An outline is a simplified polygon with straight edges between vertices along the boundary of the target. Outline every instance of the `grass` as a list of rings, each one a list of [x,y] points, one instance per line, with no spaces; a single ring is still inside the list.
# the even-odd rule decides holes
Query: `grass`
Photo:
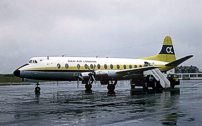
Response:
[[[16,77],[14,75],[10,74],[0,74],[0,83],[7,82],[22,82],[22,78]]]

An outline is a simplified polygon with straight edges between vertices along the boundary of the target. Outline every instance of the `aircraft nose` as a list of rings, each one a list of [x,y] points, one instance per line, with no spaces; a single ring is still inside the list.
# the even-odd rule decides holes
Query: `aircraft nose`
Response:
[[[18,77],[20,77],[20,70],[18,69],[14,71],[13,74]]]

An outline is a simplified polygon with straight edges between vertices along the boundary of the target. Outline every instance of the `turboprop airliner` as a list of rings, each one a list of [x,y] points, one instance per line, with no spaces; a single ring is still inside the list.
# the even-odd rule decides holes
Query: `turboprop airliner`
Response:
[[[177,66],[186,60],[192,57],[193,55],[186,56],[180,59],[176,60],[175,54],[171,38],[167,35],[164,40],[162,48],[160,52],[156,56],[148,57],[137,59],[115,58],[106,58],[84,57],[34,57],[30,59],[28,63],[22,66],[14,71],[14,75],[21,78],[25,80],[35,80],[35,81],[39,80],[60,81],[77,81],[77,86],[79,83],[79,81],[82,81],[82,84],[86,84],[85,86],[86,90],[91,90],[93,83],[97,83],[99,80],[102,85],[108,85],[108,91],[114,91],[116,85],[118,80],[132,80],[133,84],[143,79],[143,72],[146,71],[158,68],[160,71],[165,72]],[[35,90],[38,90],[38,82]]]

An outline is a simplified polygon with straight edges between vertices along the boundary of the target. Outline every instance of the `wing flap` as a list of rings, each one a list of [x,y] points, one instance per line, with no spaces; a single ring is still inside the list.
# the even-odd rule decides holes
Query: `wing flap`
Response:
[[[126,73],[127,74],[132,74],[143,73],[145,71],[157,68],[161,68],[157,66],[147,66],[147,67],[133,68],[131,69],[121,70],[115,73],[117,73],[120,74],[118,73],[122,74]]]

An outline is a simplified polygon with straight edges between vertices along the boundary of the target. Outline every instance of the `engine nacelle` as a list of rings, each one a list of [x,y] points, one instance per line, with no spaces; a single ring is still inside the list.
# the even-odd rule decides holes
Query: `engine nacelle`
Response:
[[[106,72],[100,71],[96,71],[95,74],[96,78],[100,78],[100,77],[104,78],[108,78],[108,73]]]
[[[95,76],[94,74],[95,78],[100,78],[100,77],[104,78],[108,78],[108,73],[100,71],[95,71]],[[84,79],[89,78],[90,78],[90,75],[94,72],[85,72],[81,73],[81,75]]]
[[[95,73],[91,72],[85,72],[81,73],[82,78],[83,76],[82,84],[86,84],[87,83],[89,78],[91,77],[89,76],[94,76],[95,78],[95,80],[100,80],[100,81],[102,85],[107,84],[109,84],[108,75],[108,73],[107,72],[99,71],[95,71]]]
[[[108,73],[106,72],[101,71],[97,71],[96,74],[96,79],[97,77],[100,81],[101,85],[105,85],[109,84]]]
[[[81,75],[84,79],[89,78],[90,78],[89,73],[92,73],[90,72],[84,72],[82,73],[81,74]]]

